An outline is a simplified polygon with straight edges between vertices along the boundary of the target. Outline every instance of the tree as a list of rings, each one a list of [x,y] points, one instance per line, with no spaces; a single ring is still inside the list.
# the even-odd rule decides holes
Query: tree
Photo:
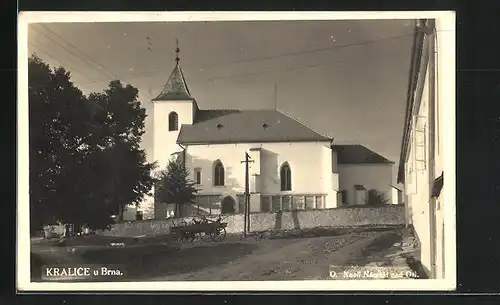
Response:
[[[141,138],[144,132],[145,109],[140,107],[137,89],[129,85],[124,87],[119,81],[112,81],[103,93],[93,93],[86,97],[70,80],[70,73],[61,68],[52,69],[34,55],[29,60],[30,147],[30,201],[32,228],[40,228],[41,224],[57,220],[78,226],[84,224],[96,229],[105,229],[114,221],[109,217],[114,214],[122,214],[124,207],[129,204],[139,204],[151,189],[154,183],[151,173],[156,164],[146,162],[146,154],[140,147]]]
[[[376,206],[387,204],[390,202],[387,198],[385,194],[385,193],[372,189],[368,191],[368,192],[366,200],[365,200],[367,205]]]
[[[163,204],[174,204],[176,208],[175,216],[182,217],[182,207],[187,204],[195,203],[196,195],[198,191],[193,181],[189,180],[189,172],[184,165],[182,161],[178,160],[171,160],[168,164],[166,169],[162,170],[159,174],[155,184],[155,197],[157,201]]]
[[[102,151],[107,151],[107,155],[103,155],[109,166],[109,171],[114,174],[109,178],[103,191],[108,191],[105,197],[110,199],[118,207],[116,212],[122,220],[124,208],[130,203],[138,206],[151,189],[154,183],[151,173],[157,164],[146,162],[146,152],[140,148],[140,143],[145,130],[145,120],[146,116],[145,109],[141,107],[138,98],[138,90],[131,85],[123,86],[120,81],[112,81],[104,92],[90,94],[88,99],[93,111],[94,124],[100,126],[92,142]]]
[[[32,230],[39,229],[43,223],[53,222],[62,218],[69,199],[62,196],[60,192],[68,169],[84,155],[80,145],[87,135],[86,124],[89,118],[84,95],[70,80],[70,74],[62,68],[52,69],[37,57],[33,56],[29,60],[29,116],[30,122],[29,126],[30,184],[30,207],[32,219]]]

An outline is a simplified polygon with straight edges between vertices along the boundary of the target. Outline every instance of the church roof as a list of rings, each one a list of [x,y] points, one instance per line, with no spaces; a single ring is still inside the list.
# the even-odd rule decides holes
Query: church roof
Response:
[[[268,142],[293,142],[316,141],[331,141],[332,139],[318,133],[301,123],[278,110],[198,110],[196,114],[194,123],[191,125],[182,125],[177,139],[177,143],[184,144],[214,144],[237,143]]]
[[[332,145],[332,149],[337,152],[337,163],[340,164],[395,164],[391,161],[362,145],[357,144],[355,145]]]
[[[194,100],[190,93],[185,79],[181,68],[177,62],[174,68],[163,89],[157,97],[153,99],[153,101],[166,100]]]

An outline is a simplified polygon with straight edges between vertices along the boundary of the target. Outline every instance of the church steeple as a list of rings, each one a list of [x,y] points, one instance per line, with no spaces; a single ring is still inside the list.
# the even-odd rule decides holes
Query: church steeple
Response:
[[[176,38],[176,50],[175,48],[176,55],[175,60],[175,64],[174,68],[163,89],[157,97],[153,99],[153,101],[168,100],[194,100],[190,93],[185,79],[181,67],[180,69],[179,60],[180,62],[179,54],[180,50],[178,45],[178,41]]]

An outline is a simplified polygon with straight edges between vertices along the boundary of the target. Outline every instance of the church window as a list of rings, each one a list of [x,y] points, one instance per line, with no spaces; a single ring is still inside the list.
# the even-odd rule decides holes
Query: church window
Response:
[[[281,191],[291,191],[291,170],[289,165],[286,161],[281,167],[280,173],[281,187]]]
[[[169,132],[170,131],[177,131],[178,129],[178,114],[175,112],[171,112],[168,117]]]
[[[200,185],[201,185],[201,170],[200,168],[196,168],[194,171],[195,184]]]
[[[224,186],[225,174],[224,167],[220,160],[216,160],[214,164],[214,186]]]

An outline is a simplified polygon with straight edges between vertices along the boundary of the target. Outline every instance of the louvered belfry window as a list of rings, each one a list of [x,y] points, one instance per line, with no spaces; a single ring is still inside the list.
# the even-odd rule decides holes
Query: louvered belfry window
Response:
[[[169,115],[168,119],[169,131],[177,131],[178,129],[178,114],[175,112],[171,112]]]

